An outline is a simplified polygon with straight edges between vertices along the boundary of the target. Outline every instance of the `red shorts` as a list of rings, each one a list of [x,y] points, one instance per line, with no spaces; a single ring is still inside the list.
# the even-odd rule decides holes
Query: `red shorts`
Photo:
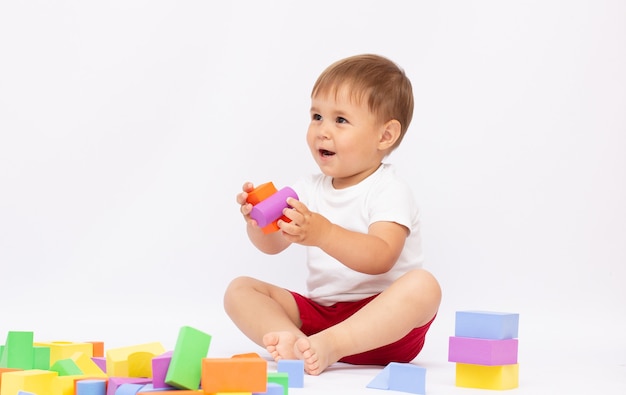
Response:
[[[375,295],[359,301],[351,302],[339,302],[330,306],[323,306],[295,292],[290,291],[293,296],[298,307],[302,324],[300,329],[307,337],[345,320],[377,296]],[[371,350],[342,358],[339,362],[361,365],[386,365],[392,362],[398,362],[407,363],[413,360],[423,348],[426,334],[435,317],[426,324],[412,330],[403,338],[393,343]]]

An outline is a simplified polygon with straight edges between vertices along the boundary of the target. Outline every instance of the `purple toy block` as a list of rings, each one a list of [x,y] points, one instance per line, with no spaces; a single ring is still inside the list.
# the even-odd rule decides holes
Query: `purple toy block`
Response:
[[[170,363],[172,357],[173,351],[169,351],[165,353],[153,358],[152,360],[153,386],[154,389],[159,389],[174,388],[164,383]]]
[[[263,228],[282,216],[282,212],[284,208],[289,207],[286,202],[287,197],[292,197],[298,200],[298,196],[294,190],[289,187],[285,187],[254,206],[250,214],[251,218],[255,220],[259,227]]]
[[[136,395],[144,386],[144,384],[124,383],[119,386],[116,390],[115,395]]]
[[[449,350],[448,361],[461,363],[491,366],[516,364],[518,355],[518,339],[507,339],[499,340],[459,337],[453,336],[449,338]]]
[[[106,372],[106,358],[104,357],[92,357],[91,359],[105,374]]]
[[[126,384],[139,384],[143,385],[151,383],[151,379],[147,378],[140,378],[118,377],[110,377],[108,380],[107,391],[106,395],[116,395],[117,390],[121,385]]]

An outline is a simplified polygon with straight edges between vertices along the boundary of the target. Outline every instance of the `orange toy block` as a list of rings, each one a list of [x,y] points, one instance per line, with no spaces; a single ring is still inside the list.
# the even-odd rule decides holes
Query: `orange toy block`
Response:
[[[141,377],[152,378],[152,358],[165,353],[164,347],[157,342],[133,346],[111,349],[106,352],[106,372],[109,377]]]
[[[33,346],[46,347],[50,347],[50,366],[52,366],[56,361],[64,359],[69,359],[74,353],[79,352],[85,353],[89,357],[93,357],[93,347],[91,343],[60,341],[55,341],[51,342],[35,342]]]
[[[262,357],[258,354],[253,352],[252,353],[238,354],[232,356],[232,358],[260,358]]]
[[[104,357],[104,342],[98,341],[90,341],[87,343],[91,343],[93,347],[93,357]]]
[[[268,198],[278,191],[272,182],[268,182],[258,186],[252,191],[248,193],[247,202],[253,205],[253,206]],[[275,232],[279,230],[279,228],[277,224],[278,220],[277,220],[262,228],[263,233],[267,234]],[[290,222],[291,220],[283,215],[280,219],[286,222]]]
[[[202,360],[202,374],[201,387],[206,394],[241,392],[266,392],[267,388],[267,362],[263,359],[254,357],[252,358],[206,358]]]

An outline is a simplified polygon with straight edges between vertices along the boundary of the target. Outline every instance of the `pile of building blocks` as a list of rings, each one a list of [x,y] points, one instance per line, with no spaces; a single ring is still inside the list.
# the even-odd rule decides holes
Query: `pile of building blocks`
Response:
[[[456,363],[456,386],[461,387],[500,390],[517,388],[519,384],[518,339],[519,314],[478,311],[460,311],[456,313],[455,336],[449,337],[449,350],[448,361]]]
[[[366,386],[368,388],[399,391],[422,395],[425,395],[425,379],[426,369],[409,363],[401,363],[391,362]]]
[[[287,395],[289,387],[303,387],[304,363],[300,360],[282,360],[277,363],[277,372],[268,372],[267,361],[255,353],[235,355],[229,358],[208,358],[211,335],[185,325],[180,329],[174,350],[168,351],[158,342],[104,350],[104,342],[35,342],[33,332],[9,331],[5,345],[0,346],[0,395],[157,395],[187,395],[210,394]]]

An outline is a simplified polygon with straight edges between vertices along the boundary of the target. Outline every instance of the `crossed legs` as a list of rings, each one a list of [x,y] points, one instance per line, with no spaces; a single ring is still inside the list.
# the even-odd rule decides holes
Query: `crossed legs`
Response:
[[[232,281],[225,294],[224,303],[226,312],[243,333],[256,343],[266,348],[275,360],[284,359],[304,359],[306,373],[317,375],[341,358],[374,349],[394,342],[402,338],[414,328],[424,325],[432,319],[438,310],[441,298],[441,292],[438,282],[428,271],[418,269],[406,273],[373,300],[343,322],[310,336],[306,335],[300,331],[301,323],[298,308],[290,292],[282,288],[248,277],[240,277]],[[381,325],[381,323],[393,323],[393,325]]]

